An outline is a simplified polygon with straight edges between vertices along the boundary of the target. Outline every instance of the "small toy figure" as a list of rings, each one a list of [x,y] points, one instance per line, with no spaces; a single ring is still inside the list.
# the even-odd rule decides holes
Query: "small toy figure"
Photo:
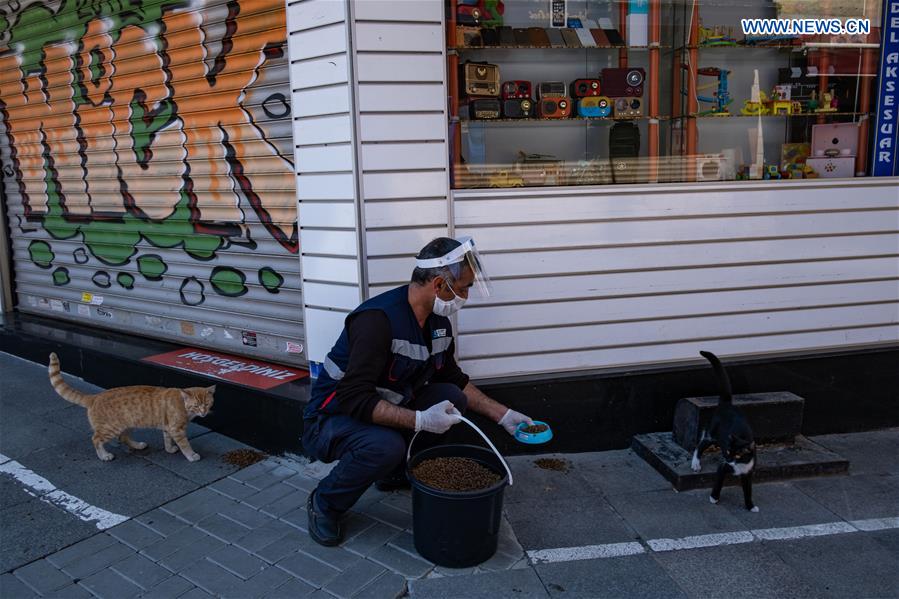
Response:
[[[495,188],[521,187],[525,184],[521,177],[509,173],[509,171],[500,171],[489,178],[488,187]]]
[[[823,113],[836,112],[838,103],[836,99],[831,92],[825,90],[822,94],[820,105],[814,111],[818,113]]]
[[[698,42],[699,46],[734,46],[738,45],[736,40],[733,35],[734,31],[733,27],[725,26],[715,26],[711,28],[704,27],[700,21],[699,29]]]
[[[794,100],[790,102],[792,107],[790,112],[794,115],[798,114],[802,114],[802,103],[799,101]]]
[[[717,78],[717,90],[710,96],[697,96],[697,101],[714,104],[709,110],[699,112],[697,116],[730,116],[728,107],[733,101],[729,94],[728,85],[728,76],[730,71],[714,67],[707,67],[696,70],[698,75],[707,76],[713,76]],[[714,83],[701,85],[697,87],[697,91],[711,88],[716,86]]]
[[[792,101],[774,100],[771,104],[771,113],[775,115],[792,115]]]
[[[775,180],[783,179],[777,164],[770,164],[765,166],[763,179],[768,180],[777,179]]]

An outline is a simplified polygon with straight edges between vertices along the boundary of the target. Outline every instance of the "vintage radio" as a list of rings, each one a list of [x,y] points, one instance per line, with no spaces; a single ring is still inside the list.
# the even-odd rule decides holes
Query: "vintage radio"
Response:
[[[613,108],[611,100],[605,96],[591,97],[580,98],[577,102],[577,114],[582,117],[599,118],[605,118],[611,116]]]
[[[538,104],[538,115],[543,118],[569,118],[572,113],[572,101],[567,97],[551,97],[541,98]]]
[[[482,12],[478,6],[471,6],[461,5],[457,7],[457,13],[456,17],[457,25],[470,26],[479,26],[481,23]]]
[[[600,91],[601,83],[599,79],[577,79],[570,84],[570,96],[574,98],[579,98],[591,96],[599,96],[601,95]]]
[[[503,82],[501,94],[503,99],[531,99],[532,97],[531,81],[517,80]]]
[[[624,97],[620,98],[612,98],[613,108],[613,116],[617,119],[625,119],[638,118],[643,116],[643,100],[639,97]]]
[[[502,107],[502,113],[505,118],[530,118],[534,116],[534,112],[535,106],[533,101],[529,98],[515,98],[503,100]]]
[[[634,183],[638,180],[640,141],[640,132],[636,124],[622,122],[614,124],[609,133],[609,153],[612,170],[612,178],[615,183]]]
[[[499,96],[500,92],[500,77],[499,68],[496,64],[468,62],[463,65],[463,77],[465,93],[470,96]]]
[[[834,123],[832,124],[817,124],[812,126],[812,133],[811,154],[806,160],[806,164],[811,167],[823,178],[846,178],[855,176],[855,158],[858,147],[858,125],[854,123]]]
[[[541,82],[538,86],[538,99],[549,98],[567,97],[567,89],[565,83],[560,81],[553,81],[549,82]]]
[[[629,68],[607,68],[602,70],[602,81],[603,93],[608,96],[613,98],[622,97],[641,97],[643,94],[643,85],[645,78],[645,69],[637,67]]]
[[[477,27],[463,26],[457,26],[456,31],[456,47],[478,47],[484,45],[481,33],[481,29]]]
[[[500,100],[496,98],[479,98],[473,99],[469,102],[469,115],[472,120],[485,120],[501,118],[501,107]]]

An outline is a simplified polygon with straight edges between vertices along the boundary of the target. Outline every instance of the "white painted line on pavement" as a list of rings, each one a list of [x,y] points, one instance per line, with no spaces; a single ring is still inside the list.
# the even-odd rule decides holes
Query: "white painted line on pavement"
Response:
[[[850,524],[845,522],[831,522],[829,523],[815,524],[791,527],[760,529],[754,529],[751,531],[754,536],[761,540],[789,540],[809,537],[858,532],[857,528]]]
[[[660,552],[707,547],[716,546],[738,544],[751,542],[755,540],[751,533],[747,531],[739,531],[735,532],[718,533],[684,537],[679,539],[667,539],[667,538],[648,540],[647,544],[651,547],[653,551]]]
[[[787,527],[749,530],[691,536],[676,539],[662,538],[649,540],[645,542],[653,552],[675,551],[717,546],[749,543],[759,541],[779,541],[840,534],[893,529],[899,529],[899,517],[888,517],[871,519],[833,522]],[[549,563],[619,557],[639,554],[647,552],[639,542],[623,542],[598,545],[532,550],[526,552],[531,564]]]
[[[550,563],[625,556],[645,553],[644,547],[636,542],[625,542],[611,544],[549,549],[528,551],[527,555],[532,563]]]
[[[860,520],[855,520],[849,522],[861,531],[875,531],[899,528],[899,517],[893,517],[889,518],[879,518]]]
[[[51,482],[4,455],[0,453],[0,473],[10,475],[26,487],[25,492],[49,504],[60,508],[72,514],[85,522],[96,522],[97,529],[104,530],[128,520],[128,517],[113,513],[107,511],[87,503],[82,500],[55,487]]]

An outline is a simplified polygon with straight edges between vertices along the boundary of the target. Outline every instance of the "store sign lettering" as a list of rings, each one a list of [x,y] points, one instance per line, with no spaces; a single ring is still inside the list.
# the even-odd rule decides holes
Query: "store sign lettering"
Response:
[[[899,94],[899,0],[884,0],[884,23],[882,51],[880,70],[880,92],[876,119],[874,156],[872,176],[890,176],[899,174],[897,167],[897,147],[899,143]]]
[[[308,376],[307,371],[212,351],[192,348],[182,348],[174,351],[142,358],[145,361],[228,381],[260,389],[266,389]]]

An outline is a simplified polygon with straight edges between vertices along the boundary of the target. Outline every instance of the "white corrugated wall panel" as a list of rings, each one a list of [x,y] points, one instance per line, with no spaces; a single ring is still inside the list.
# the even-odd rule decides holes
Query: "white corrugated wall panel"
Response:
[[[803,352],[899,341],[899,190],[896,179],[695,186],[613,188],[606,190],[563,188],[557,192],[457,191],[454,207],[457,231],[475,236],[493,280],[494,292],[488,300],[474,300],[459,314],[459,345],[463,369],[480,378],[625,366],[634,367],[695,358],[700,347],[726,355],[758,355],[777,352]],[[398,256],[371,270],[371,284],[386,288],[402,273]]]
[[[354,27],[360,115],[359,119],[362,189],[365,220],[366,267],[369,280],[380,271],[382,262],[390,262],[398,273],[391,283],[400,284],[407,282],[414,266],[413,256],[430,240],[449,234],[449,182],[448,171],[446,61],[443,18],[445,5],[439,0],[426,0],[401,6],[378,0],[354,4]],[[388,287],[369,284],[368,295],[375,295]]]
[[[0,47],[0,100],[5,107],[0,137],[5,203],[13,241],[20,310],[173,341],[295,364],[305,363],[305,353],[294,353],[304,339],[290,86],[285,4],[279,0],[211,0],[197,3],[86,3],[7,3],[6,32],[23,41],[11,48]],[[78,20],[66,13],[78,9]]]
[[[321,362],[337,337],[345,314],[361,297],[360,247],[358,242],[357,177],[354,115],[352,57],[348,50],[349,25],[347,19],[347,2],[343,0],[306,0],[289,5],[291,76],[292,80],[295,152],[297,157],[297,199],[299,203],[301,249],[303,269],[304,309],[309,325],[306,338],[310,360]]]

